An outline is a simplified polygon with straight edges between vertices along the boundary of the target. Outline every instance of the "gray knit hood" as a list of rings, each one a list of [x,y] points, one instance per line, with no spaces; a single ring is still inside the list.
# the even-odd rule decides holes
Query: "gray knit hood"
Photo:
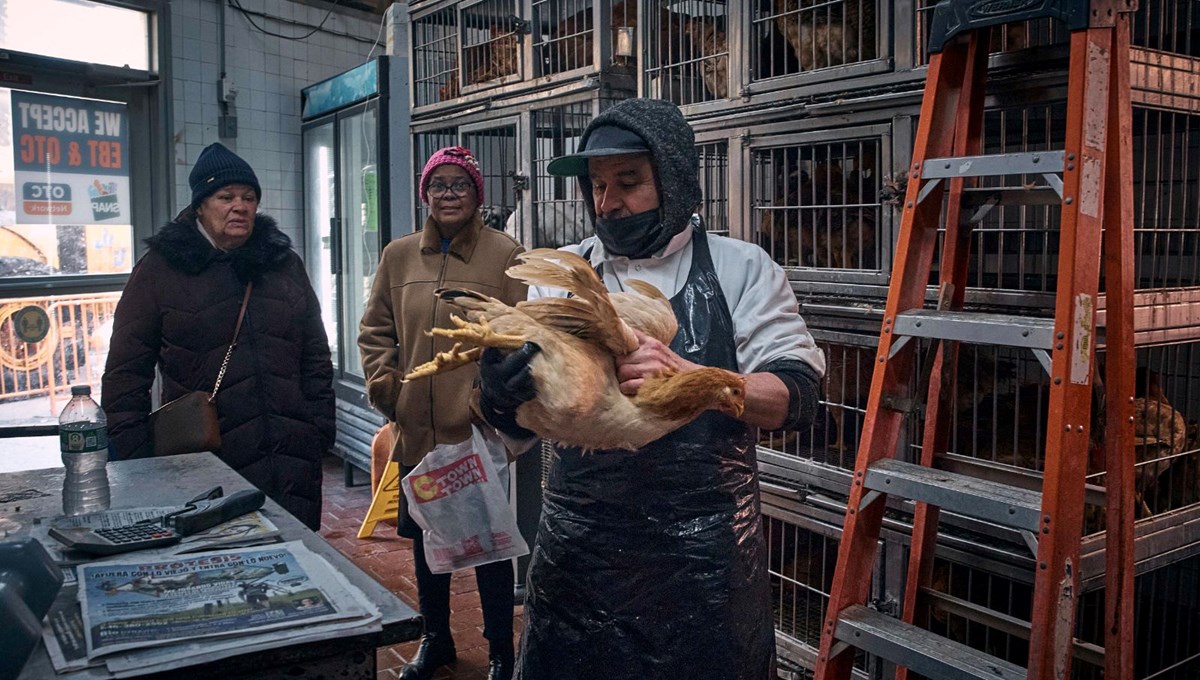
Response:
[[[639,98],[622,101],[600,114],[586,128],[581,138],[580,148],[584,148],[588,138],[597,127],[608,125],[627,129],[643,138],[651,150],[651,159],[660,198],[660,223],[672,237],[686,229],[693,214],[702,201],[702,195],[698,176],[699,162],[694,133],[677,106],[663,100]],[[596,218],[590,178],[586,175],[579,178],[584,203],[594,225]]]

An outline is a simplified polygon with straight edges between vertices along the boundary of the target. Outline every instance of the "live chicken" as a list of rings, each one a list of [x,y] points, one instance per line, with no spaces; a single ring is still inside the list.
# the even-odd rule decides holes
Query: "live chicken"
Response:
[[[453,349],[416,368],[404,379],[409,380],[446,371],[476,361],[483,347],[514,349],[530,341],[542,348],[529,363],[538,396],[516,409],[517,423],[541,437],[587,450],[638,449],[689,422],[705,410],[716,409],[737,417],[744,411],[745,378],[731,371],[709,367],[687,372],[667,371],[647,379],[633,397],[621,393],[614,358],[634,352],[639,344],[634,329],[669,345],[678,328],[670,303],[655,287],[637,280],[626,281],[633,292],[609,293],[589,263],[581,257],[565,251],[538,249],[519,255],[523,262],[510,268],[507,274],[532,285],[550,286],[568,291],[573,297],[536,299],[511,306],[477,292],[459,289],[440,289],[438,297],[464,310],[466,318],[452,317],[456,328],[434,328],[433,334],[459,340]],[[464,351],[464,342],[476,346]]]

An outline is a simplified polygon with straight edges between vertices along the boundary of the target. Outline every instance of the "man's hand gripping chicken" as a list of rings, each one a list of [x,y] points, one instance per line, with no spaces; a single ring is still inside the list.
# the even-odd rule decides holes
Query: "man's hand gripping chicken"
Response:
[[[509,268],[508,275],[532,285],[552,286],[570,292],[573,297],[536,299],[511,306],[474,291],[441,288],[436,295],[466,311],[466,320],[452,316],[455,329],[435,328],[431,333],[460,341],[448,352],[443,352],[405,376],[406,380],[432,375],[477,361],[484,347],[514,350],[532,342],[541,350],[529,361],[537,396],[516,409],[516,423],[540,436],[565,445],[591,449],[637,449],[689,422],[706,410],[717,409],[736,417],[744,410],[745,378],[727,370],[696,365],[682,360],[667,348],[678,328],[670,302],[652,285],[631,279],[626,284],[636,292],[609,293],[587,260],[566,251],[539,249],[519,255],[523,263]],[[463,351],[463,342],[477,346]]]

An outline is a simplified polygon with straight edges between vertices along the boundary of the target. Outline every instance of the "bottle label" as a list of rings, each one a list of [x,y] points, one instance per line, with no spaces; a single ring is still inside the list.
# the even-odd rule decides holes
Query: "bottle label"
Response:
[[[81,428],[69,426],[60,427],[60,446],[62,452],[81,453],[103,450],[107,448],[108,444],[106,429],[101,426],[89,426]]]

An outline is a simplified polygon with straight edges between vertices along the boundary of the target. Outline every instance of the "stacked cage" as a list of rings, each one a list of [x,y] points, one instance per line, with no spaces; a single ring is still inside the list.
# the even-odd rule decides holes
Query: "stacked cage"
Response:
[[[555,248],[581,241],[593,232],[575,179],[550,176],[545,168],[553,158],[574,152],[588,123],[608,105],[636,94],[638,6],[636,0],[429,0],[410,3],[413,157],[411,161],[414,193],[425,161],[436,149],[455,144],[464,146],[476,154],[484,181],[485,198],[480,207],[485,226],[501,230],[527,248]],[[554,451],[546,445],[516,463],[516,514],[524,536],[532,544],[538,521],[544,475]],[[725,156],[706,160],[706,172],[723,178]],[[419,230],[429,213],[418,195],[412,227]],[[517,564],[522,577],[527,558]],[[724,206],[714,205],[713,211],[724,214]]]
[[[576,149],[587,122],[613,102],[635,95],[666,99],[680,106],[696,130],[703,198],[699,209],[710,232],[759,244],[786,271],[804,316],[827,359],[822,413],[807,431],[760,433],[759,450],[780,667],[800,674],[813,665],[874,367],[875,354],[928,57],[926,45],[934,0],[460,0],[411,2],[415,169],[437,147],[459,142],[475,150],[485,171],[489,222],[529,247],[558,247],[591,234],[576,180],[549,177],[548,160]],[[1200,443],[1200,74],[1200,8],[1194,0],[1142,0],[1133,21],[1134,153],[1137,307],[1136,480],[1137,532],[1136,678],[1183,678],[1200,658]],[[1042,363],[1031,353],[962,345],[953,393],[954,417],[944,467],[1035,488],[1041,485],[1048,383]],[[1000,657],[1023,663],[1032,577],[1032,554],[1019,534],[990,525],[945,517],[933,588],[922,595],[925,625]],[[1062,148],[1067,30],[1055,21],[1038,19],[994,29],[983,154]],[[1042,205],[994,206],[974,216],[968,308],[1052,317],[1058,252],[1056,199]],[[1088,466],[1088,493],[1075,675],[1098,678],[1102,661],[1104,469],[1099,455]],[[899,611],[912,504],[895,503],[888,512],[871,597],[877,609]],[[914,398],[900,457],[912,461],[920,454],[922,410]],[[861,654],[856,665],[867,675],[883,673],[881,662]],[[1038,193],[1045,180],[1030,175],[1008,183]],[[538,481],[552,452],[545,447],[530,476]],[[931,379],[917,362],[913,397]],[[1105,359],[1101,345],[1094,382],[1103,384]],[[1105,405],[1097,399],[1092,420],[1103,422]]]
[[[776,618],[781,657],[808,667],[819,633],[808,625],[821,619],[832,567],[818,568],[835,537],[827,517],[846,496],[870,383],[900,196],[918,112],[904,82],[924,75],[930,2],[921,2],[907,18],[893,6],[895,71],[884,79],[841,63],[840,93],[821,83],[799,84],[790,92],[805,106],[791,125],[739,126],[751,188],[744,237],[758,242],[789,272],[808,321],[827,356],[824,417],[806,432],[762,433],[760,448],[770,526],[799,534],[772,557],[771,568],[780,599]],[[1200,15],[1195,4],[1161,0],[1142,3],[1133,21],[1134,63],[1133,161],[1137,299],[1135,427],[1137,549],[1136,678],[1186,677],[1200,657],[1196,637],[1199,535],[1193,527],[1200,508],[1200,449],[1197,440],[1196,290],[1200,249],[1200,100],[1193,94],[1200,72]],[[1040,490],[1049,386],[1044,367],[1032,353],[962,345],[953,393],[954,420],[944,467]],[[958,641],[1022,665],[1026,660],[1033,557],[1019,535],[988,525],[946,518],[935,579],[922,607],[925,624]],[[1048,19],[1011,25],[992,32],[993,68],[1000,76],[984,119],[985,154],[1062,148],[1066,29]],[[1042,206],[994,206],[975,215],[967,306],[977,310],[1052,317],[1057,263],[1057,198]],[[1075,677],[1099,677],[1103,663],[1104,473],[1099,434],[1088,462],[1088,496]],[[878,608],[896,607],[907,552],[897,532],[895,548],[883,545],[873,593]],[[914,462],[920,454],[922,410],[914,399],[901,458]],[[911,520],[911,505],[896,503],[886,520],[899,530]],[[1008,183],[1037,193],[1045,181],[1031,175]],[[913,397],[923,393],[931,377],[917,365]],[[820,615],[799,617],[794,602],[818,603]],[[868,15],[859,5],[836,14],[849,22]],[[1101,344],[1094,383],[1103,386],[1105,359]],[[1096,397],[1092,423],[1105,422],[1104,400]],[[820,35],[827,20],[813,20],[805,35]],[[757,85],[754,68],[743,69],[744,87]],[[842,35],[863,31],[861,22],[843,24]],[[863,671],[876,671],[871,658],[859,658]],[[699,112],[705,104],[679,100]],[[863,49],[855,56],[888,56]],[[811,38],[809,48],[827,43]]]

